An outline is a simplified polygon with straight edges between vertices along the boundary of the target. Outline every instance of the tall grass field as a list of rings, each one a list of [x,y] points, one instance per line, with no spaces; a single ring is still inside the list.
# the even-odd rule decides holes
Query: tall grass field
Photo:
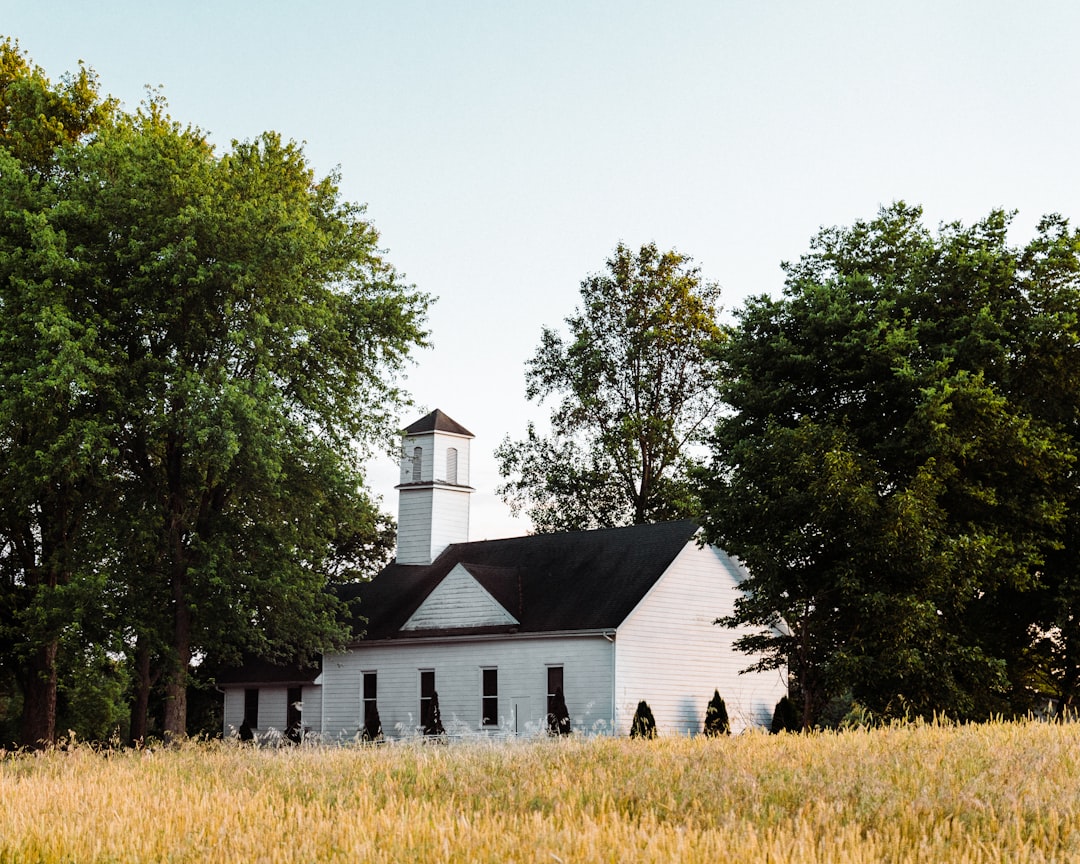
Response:
[[[633,740],[601,738],[522,742],[259,749],[228,743],[105,753],[85,747],[0,757],[0,862],[537,862],[1080,862],[1080,724],[1000,723],[974,726],[919,725],[808,735],[749,734],[728,738]]]

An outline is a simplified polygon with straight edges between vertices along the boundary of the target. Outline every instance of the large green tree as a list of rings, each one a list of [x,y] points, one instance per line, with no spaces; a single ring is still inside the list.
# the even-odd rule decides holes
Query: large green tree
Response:
[[[686,476],[689,452],[717,406],[712,344],[722,336],[717,321],[720,291],[717,285],[704,279],[689,258],[675,251],[662,252],[652,243],[635,252],[619,243],[604,272],[581,282],[581,306],[567,319],[568,337],[544,327],[540,345],[526,367],[527,397],[538,402],[551,398],[550,435],[545,438],[530,423],[525,440],[513,441],[507,436],[496,452],[504,482],[499,491],[514,513],[526,512],[536,531],[545,532],[634,524],[686,515],[691,505]]]
[[[329,582],[356,577],[364,553],[379,555],[387,546],[387,521],[364,492],[360,464],[373,448],[388,443],[405,400],[397,375],[412,349],[425,343],[426,297],[403,283],[379,250],[377,234],[359,206],[341,199],[336,176],[316,178],[300,147],[270,132],[217,153],[198,129],[175,123],[156,96],[136,112],[103,114],[89,135],[58,136],[46,164],[24,131],[0,151],[0,300],[5,314],[0,325],[0,411],[5,637],[23,642],[26,706],[35,705],[34,681],[52,689],[52,720],[24,724],[24,741],[51,741],[55,734],[56,653],[86,612],[86,637],[98,640],[96,650],[129,651],[135,695],[133,734],[145,733],[150,687],[164,684],[164,734],[174,738],[186,732],[186,691],[192,664],[205,657],[226,661],[244,651],[292,661],[339,644],[345,633]],[[41,648],[48,668],[31,665]]]
[[[969,718],[1021,707],[1028,682],[1019,679],[1035,613],[1006,616],[1045,582],[1047,561],[1061,548],[1074,484],[1080,376],[1076,358],[1076,237],[1059,218],[1045,220],[1031,245],[1017,250],[1007,242],[1008,215],[997,211],[971,227],[952,223],[933,235],[922,226],[920,210],[899,204],[883,209],[875,220],[821,231],[802,260],[788,266],[784,296],[749,300],[720,352],[724,396],[731,409],[714,430],[711,465],[699,474],[706,536],[746,561],[752,575],[727,624],[757,624],[762,630],[739,641],[743,648],[759,652],[759,667],[788,665],[809,726],[831,696],[847,691],[881,716],[942,711]]]
[[[50,217],[61,205],[55,189],[63,174],[62,152],[80,145],[110,118],[114,104],[98,95],[96,78],[86,69],[54,85],[10,40],[0,41],[0,490],[0,638],[3,660],[22,691],[21,742],[29,746],[54,740],[56,732],[58,657],[63,632],[76,629],[101,583],[95,560],[101,549],[92,529],[108,468],[110,422],[97,381],[115,361],[99,341],[102,319],[92,297],[82,294],[74,275],[78,266],[67,253],[67,242]]]
[[[269,133],[217,156],[196,129],[179,127],[155,105],[103,130],[70,166],[68,231],[80,237],[80,254],[110,311],[111,339],[126,361],[115,386],[126,408],[115,441],[126,482],[125,509],[135,548],[150,550],[146,565],[169,616],[164,731],[171,736],[185,734],[187,672],[196,651],[226,657],[244,649],[269,657],[329,649],[343,638],[331,595],[323,590],[341,545],[364,525],[376,528],[375,508],[361,493],[360,459],[394,427],[403,398],[394,378],[411,348],[424,343],[425,298],[403,284],[379,253],[376,233],[357,206],[341,200],[335,178],[316,179],[298,146]]]

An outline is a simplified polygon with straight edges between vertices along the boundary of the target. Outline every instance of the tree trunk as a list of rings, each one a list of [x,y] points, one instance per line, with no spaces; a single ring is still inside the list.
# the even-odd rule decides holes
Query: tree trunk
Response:
[[[191,613],[183,597],[184,592],[182,586],[174,584],[174,596],[175,608],[173,646],[175,654],[174,663],[168,674],[165,685],[164,735],[166,742],[173,743],[186,738],[186,721],[188,673],[192,654],[191,649]]]
[[[24,688],[24,701],[20,734],[20,742],[22,746],[38,749],[43,749],[56,743],[57,678],[56,662],[59,642],[55,639],[38,648],[28,664]]]
[[[139,636],[136,643],[135,656],[135,698],[131,709],[130,732],[131,743],[136,745],[144,742],[147,735],[150,694],[153,682],[151,671],[151,653],[145,637]]]

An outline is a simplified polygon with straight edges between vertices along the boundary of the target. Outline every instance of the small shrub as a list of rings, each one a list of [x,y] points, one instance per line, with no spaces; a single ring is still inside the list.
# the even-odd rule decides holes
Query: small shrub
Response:
[[[775,708],[770,730],[771,734],[777,734],[782,731],[791,732],[797,732],[801,730],[801,723],[794,703],[785,695],[778,702]]]
[[[373,742],[383,739],[383,732],[377,706],[373,704],[369,714],[365,719],[365,723],[362,732],[361,740]]]
[[[432,693],[428,715],[423,724],[423,731],[426,736],[441,736],[445,734],[445,729],[441,720],[441,711],[439,706],[438,691]]]
[[[638,705],[633,718],[630,731],[630,738],[638,738],[653,739],[657,737],[656,723],[650,708],[645,700],[641,700]]]
[[[707,706],[703,731],[706,736],[711,737],[730,734],[730,725],[725,702],[716,689],[714,695]]]
[[[571,731],[571,725],[569,713],[561,687],[558,687],[554,694],[552,709],[547,718],[549,735],[568,735]]]

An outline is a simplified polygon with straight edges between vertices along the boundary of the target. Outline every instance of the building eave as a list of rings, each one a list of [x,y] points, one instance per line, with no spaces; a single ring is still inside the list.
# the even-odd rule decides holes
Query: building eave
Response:
[[[614,642],[616,635],[616,628],[595,628],[597,629],[522,632],[518,631],[505,631],[494,633],[456,633],[451,630],[415,635],[408,633],[388,638],[368,640],[359,640],[348,644],[347,650],[362,649],[366,647],[383,647],[392,645],[413,644],[484,642],[512,640],[516,641],[576,637],[602,637]]]

